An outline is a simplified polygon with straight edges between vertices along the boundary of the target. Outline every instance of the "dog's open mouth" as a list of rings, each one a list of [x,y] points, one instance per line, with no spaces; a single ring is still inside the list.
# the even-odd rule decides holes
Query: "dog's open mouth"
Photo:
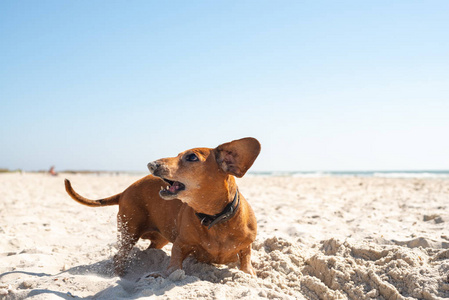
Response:
[[[169,180],[164,178],[162,178],[163,180],[169,184],[169,185],[164,188],[165,187],[161,187],[161,189],[159,193],[162,198],[171,198],[175,196],[181,191],[185,190],[185,186],[183,183],[176,181]]]

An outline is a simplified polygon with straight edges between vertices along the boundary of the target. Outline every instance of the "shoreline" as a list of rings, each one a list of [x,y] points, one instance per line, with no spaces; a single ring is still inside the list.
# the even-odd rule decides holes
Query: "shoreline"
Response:
[[[429,179],[449,179],[449,170],[367,170],[363,171],[249,171],[246,176],[253,177],[291,177],[310,178],[333,177],[378,177],[382,178]],[[151,174],[146,171],[133,171],[89,170],[63,170],[56,173],[61,174],[100,175],[114,175],[145,176]],[[20,169],[14,170],[4,169],[0,169],[0,174],[18,173],[23,174],[49,174],[48,170],[37,170],[25,171]]]

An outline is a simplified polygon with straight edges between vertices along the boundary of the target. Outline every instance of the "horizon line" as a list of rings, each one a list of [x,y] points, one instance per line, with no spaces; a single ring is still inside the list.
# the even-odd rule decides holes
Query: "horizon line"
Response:
[[[327,170],[323,169],[311,170],[257,170],[258,171],[249,170],[248,173],[258,174],[279,173],[343,173],[380,173],[384,172],[389,173],[424,173],[428,172],[433,173],[449,173],[449,168],[445,169],[369,169],[349,170],[351,169],[343,170]],[[65,169],[56,171],[59,173],[145,173],[149,171],[129,170],[122,170],[80,169]],[[16,169],[0,168],[0,173],[24,172],[37,173],[48,172],[48,169],[30,170],[21,169],[21,168]]]

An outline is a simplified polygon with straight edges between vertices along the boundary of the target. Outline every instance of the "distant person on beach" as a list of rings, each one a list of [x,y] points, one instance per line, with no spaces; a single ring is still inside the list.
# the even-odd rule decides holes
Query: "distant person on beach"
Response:
[[[53,166],[52,165],[49,171],[49,174],[53,176],[57,176],[59,174],[55,172],[55,167]]]

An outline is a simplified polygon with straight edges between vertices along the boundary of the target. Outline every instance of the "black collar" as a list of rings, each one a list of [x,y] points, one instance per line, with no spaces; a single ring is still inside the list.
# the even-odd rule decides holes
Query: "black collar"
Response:
[[[208,226],[208,229],[215,225],[226,221],[230,219],[234,216],[238,209],[240,202],[239,192],[237,188],[235,196],[232,202],[227,205],[222,212],[215,215],[210,215],[199,213],[195,213],[196,215],[200,220],[202,225],[207,226]]]

